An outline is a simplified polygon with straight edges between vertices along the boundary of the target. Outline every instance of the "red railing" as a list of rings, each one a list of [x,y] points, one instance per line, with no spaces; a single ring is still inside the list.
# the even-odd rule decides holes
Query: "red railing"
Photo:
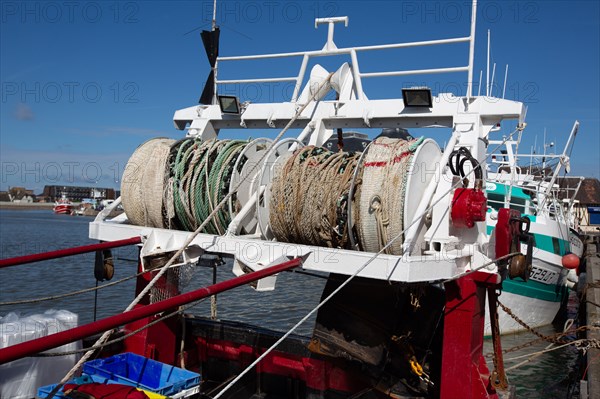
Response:
[[[295,259],[238,277],[190,292],[173,297],[163,301],[137,308],[133,310],[65,331],[0,349],[0,364],[2,364],[25,357],[97,334],[139,319],[146,317],[229,290],[274,274],[300,266],[303,261],[300,257]]]
[[[70,248],[34,254],[10,258],[0,260],[0,268],[8,267],[18,265],[59,258],[102,250],[138,244],[142,242],[141,237],[134,237],[126,239],[113,241]]]

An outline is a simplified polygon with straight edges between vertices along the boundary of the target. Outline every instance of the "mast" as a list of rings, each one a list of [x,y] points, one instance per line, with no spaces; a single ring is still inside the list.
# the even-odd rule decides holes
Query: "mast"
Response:
[[[503,92],[502,97],[504,100],[505,96],[506,88],[508,72],[508,65],[507,63],[505,70],[505,75],[504,79]]]
[[[490,87],[489,89],[490,83],[490,31],[488,28],[487,35],[487,55],[486,76],[486,96],[490,96]]]
[[[217,72],[218,68],[217,64],[217,60],[219,49],[219,39],[220,31],[216,23],[216,0],[213,1],[213,16],[210,31],[202,30],[201,35],[202,40],[211,69],[198,103],[208,105],[217,103]]]
[[[218,62],[215,58],[215,62],[213,67],[212,65],[212,70],[214,78],[213,87],[213,93],[212,104],[217,104],[217,68]],[[216,13],[217,1],[215,0],[213,2],[213,15],[211,27],[211,31],[214,33],[216,29]]]
[[[470,43],[469,54],[468,79],[467,97],[470,99],[472,95],[473,75],[474,51],[475,42],[476,24],[477,4],[477,0],[473,0],[472,4],[471,19]]]

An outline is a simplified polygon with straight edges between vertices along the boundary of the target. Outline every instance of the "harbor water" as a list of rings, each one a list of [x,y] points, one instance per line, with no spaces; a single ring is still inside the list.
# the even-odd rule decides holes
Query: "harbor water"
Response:
[[[322,277],[283,272],[277,279],[277,290],[259,294],[246,285],[218,296],[218,318],[242,321],[285,332],[318,304],[325,281]],[[88,237],[88,226],[92,218],[57,215],[48,210],[0,210],[0,258],[5,258],[93,243]],[[94,253],[72,257],[0,269],[0,303],[52,296],[95,286],[94,269]],[[517,398],[571,398],[579,355],[575,348],[568,346],[538,356],[507,372],[510,384],[517,386]],[[134,297],[134,278],[121,284],[98,291],[97,298],[93,292],[56,300],[27,304],[0,305],[0,317],[10,312],[18,312],[22,315],[42,312],[49,309],[65,309],[79,314],[81,323],[93,322],[94,316],[100,318],[120,313]],[[135,274],[137,249],[125,247],[113,250],[115,269],[113,281]],[[506,369],[522,363],[532,355],[547,348],[549,343],[537,341],[532,345],[504,354]],[[212,280],[212,269],[198,267],[184,271],[185,291],[210,284]],[[533,334],[526,332],[502,337],[503,349],[517,347],[536,339]],[[210,301],[203,301],[187,312],[206,316],[210,315]],[[217,279],[221,281],[232,277],[230,263],[218,267]],[[298,328],[297,333],[309,336],[314,323],[314,317]],[[572,293],[566,315],[574,319],[577,306],[576,297]],[[562,325],[542,327],[539,332],[547,335],[562,331]],[[486,342],[485,350],[490,368],[492,367],[491,342]]]

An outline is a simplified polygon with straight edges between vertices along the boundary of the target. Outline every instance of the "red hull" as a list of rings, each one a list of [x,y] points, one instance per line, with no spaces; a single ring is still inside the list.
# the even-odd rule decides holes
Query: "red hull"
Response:
[[[53,209],[54,213],[59,214],[71,214],[73,209],[73,206],[70,204],[57,204]]]

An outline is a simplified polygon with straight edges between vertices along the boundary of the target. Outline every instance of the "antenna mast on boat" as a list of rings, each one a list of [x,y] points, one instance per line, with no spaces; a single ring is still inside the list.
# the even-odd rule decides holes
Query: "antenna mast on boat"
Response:
[[[506,88],[508,72],[508,69],[509,67],[507,63],[505,70],[505,75],[504,79],[503,90],[502,99],[506,98],[505,97]]]
[[[220,30],[216,24],[216,0],[213,1],[213,17],[210,31],[202,30],[201,35],[202,41],[205,48],[208,60],[211,67],[211,70],[207,79],[198,103],[208,105],[217,103],[217,60],[219,48],[219,40]]]
[[[215,31],[216,27],[216,0],[214,0],[213,5],[213,10],[212,25],[211,30],[214,31]]]
[[[477,3],[477,0],[473,0],[472,4],[471,17],[471,28],[469,40],[470,44],[469,53],[468,77],[468,81],[467,96],[469,100],[472,96],[473,76],[474,50],[475,41],[476,25]]]
[[[556,167],[552,177],[546,190],[543,201],[541,205],[540,210],[545,204],[547,199],[551,194],[552,188],[555,183],[559,173],[563,166],[567,169],[567,173],[570,168],[569,163],[569,158],[567,154],[567,150],[572,143],[578,131],[579,125],[579,121],[576,120],[572,128],[569,138],[561,155],[559,159],[559,163]],[[543,147],[546,147],[545,143]],[[545,149],[544,154],[545,156]]]
[[[487,55],[486,76],[486,96],[490,96],[490,43],[490,31],[488,28],[487,35]]]
[[[492,75],[490,85],[489,95],[492,96],[493,94],[493,88],[495,77],[495,75],[496,63],[493,64]]]

